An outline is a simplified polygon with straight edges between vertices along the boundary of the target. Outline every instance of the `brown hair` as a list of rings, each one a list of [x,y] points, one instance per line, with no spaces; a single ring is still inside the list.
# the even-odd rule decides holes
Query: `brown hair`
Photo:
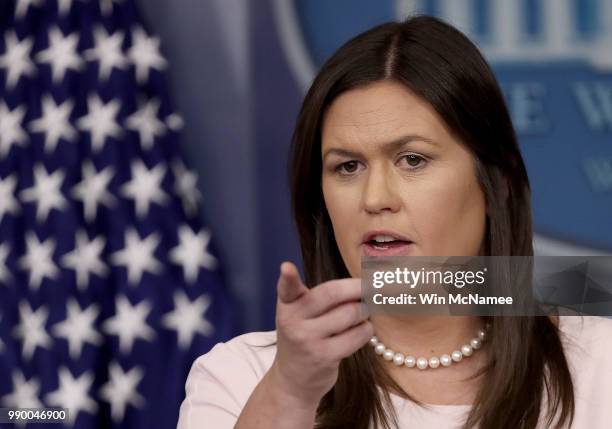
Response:
[[[433,17],[417,16],[400,23],[387,23],[368,30],[347,42],[323,65],[304,99],[292,140],[290,164],[290,184],[293,214],[299,231],[306,285],[311,288],[327,280],[350,277],[339,252],[321,190],[321,126],[326,109],[338,95],[350,89],[389,78],[404,85],[432,106],[453,133],[473,153],[479,182],[485,195],[487,207],[486,255],[533,256],[530,190],[527,174],[504,99],[492,71],[476,47],[457,29]],[[547,417],[549,428],[557,416],[557,427],[572,423],[574,412],[573,384],[557,326],[546,316],[527,317],[495,317],[490,319],[490,359],[481,372],[489,380],[481,388],[465,424],[466,429],[477,425],[482,429],[505,428],[536,428],[545,396],[548,400]],[[413,400],[386,372],[369,347],[365,346],[352,355],[342,360],[336,385],[321,399],[317,412],[316,429],[347,428],[392,427],[397,424],[396,415],[385,410],[393,410],[388,387]],[[377,386],[383,387],[381,397]]]

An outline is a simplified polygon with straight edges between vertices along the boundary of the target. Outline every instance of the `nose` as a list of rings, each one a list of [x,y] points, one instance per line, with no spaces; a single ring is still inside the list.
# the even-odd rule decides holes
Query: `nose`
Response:
[[[371,166],[368,172],[367,178],[363,189],[362,200],[363,208],[367,213],[374,214],[378,214],[386,211],[393,212],[399,211],[401,206],[401,200],[398,194],[397,184],[392,177],[393,172],[382,166]]]

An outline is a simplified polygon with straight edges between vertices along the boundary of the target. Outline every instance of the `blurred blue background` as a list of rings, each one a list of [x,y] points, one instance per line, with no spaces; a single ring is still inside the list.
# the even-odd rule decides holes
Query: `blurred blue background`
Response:
[[[290,213],[286,171],[288,146],[301,99],[318,67],[343,41],[376,24],[405,17],[416,12],[432,13],[456,25],[476,42],[493,66],[507,98],[532,183],[537,253],[552,255],[595,255],[612,253],[612,1],[596,0],[374,0],[302,0],[140,0],[141,11],[151,31],[161,36],[161,48],[169,63],[170,83],[175,102],[185,121],[183,147],[198,173],[204,215],[213,232],[225,269],[228,285],[240,305],[235,311],[243,331],[274,329],[275,290],[279,264],[286,259],[299,263],[299,246]]]

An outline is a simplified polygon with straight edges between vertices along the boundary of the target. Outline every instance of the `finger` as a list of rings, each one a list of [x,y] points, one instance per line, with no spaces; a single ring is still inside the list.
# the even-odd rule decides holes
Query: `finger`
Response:
[[[343,303],[353,301],[359,301],[361,298],[361,280],[354,278],[341,279],[325,282],[313,288],[305,299],[304,308],[304,317],[309,318],[315,318]]]
[[[290,262],[283,262],[281,265],[279,279],[277,285],[277,292],[280,302],[287,304],[296,300],[310,290],[302,282],[298,271],[294,264]]]
[[[341,333],[323,340],[323,344],[321,347],[328,350],[331,350],[331,358],[338,361],[354,353],[369,342],[370,338],[375,334],[374,325],[368,320],[366,320],[361,323],[352,327]]]
[[[343,303],[318,317],[307,321],[311,329],[317,332],[319,338],[324,338],[341,333],[352,327],[361,323],[369,317],[366,305],[358,301]]]

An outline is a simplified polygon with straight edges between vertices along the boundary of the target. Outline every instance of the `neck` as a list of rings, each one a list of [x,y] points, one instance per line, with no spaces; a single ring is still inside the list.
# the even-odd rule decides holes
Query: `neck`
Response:
[[[417,316],[378,315],[370,317],[375,329],[375,334],[382,343],[396,352],[418,356],[428,357],[432,355],[449,354],[454,350],[458,349],[469,341],[483,325],[481,318],[476,316]]]

